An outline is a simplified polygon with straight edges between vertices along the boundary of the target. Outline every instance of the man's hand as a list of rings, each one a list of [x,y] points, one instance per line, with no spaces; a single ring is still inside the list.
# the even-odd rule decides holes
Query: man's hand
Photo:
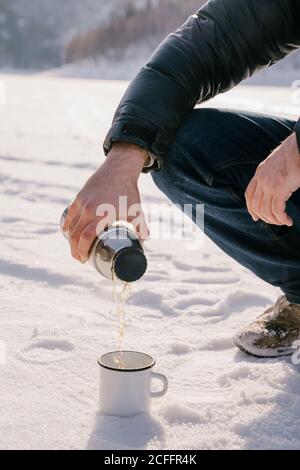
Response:
[[[267,159],[260,164],[245,193],[248,210],[254,221],[262,220],[269,224],[284,226],[282,225],[293,226],[293,220],[286,212],[286,204],[294,192],[300,188],[300,155],[295,134],[293,133],[276,149],[271,154]]]
[[[87,182],[70,206],[63,230],[68,231],[72,255],[75,259],[83,263],[87,261],[89,251],[94,240],[99,232],[99,226],[104,228],[119,219],[119,196],[127,197],[127,204],[129,210],[132,205],[139,208],[139,224],[134,226],[142,239],[147,238],[148,234],[148,230],[140,203],[140,197],[137,182],[144,165],[147,158],[147,152],[141,148],[135,145],[125,143],[115,143],[112,148],[104,163],[92,176]],[[115,216],[107,212],[103,213],[99,208],[103,205],[114,207]],[[127,221],[133,222],[136,216],[130,216],[126,213],[122,218],[126,217]]]

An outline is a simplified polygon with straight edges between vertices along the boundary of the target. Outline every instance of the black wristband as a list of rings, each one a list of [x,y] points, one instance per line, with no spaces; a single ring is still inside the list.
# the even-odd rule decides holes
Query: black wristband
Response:
[[[294,129],[296,136],[299,152],[300,154],[300,117],[296,124],[294,128]]]

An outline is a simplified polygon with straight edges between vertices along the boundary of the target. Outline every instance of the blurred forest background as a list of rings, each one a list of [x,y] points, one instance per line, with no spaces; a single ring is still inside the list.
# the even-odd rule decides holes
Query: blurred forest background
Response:
[[[0,68],[41,71],[89,61],[89,68],[106,58],[115,63],[130,61],[134,69],[139,67],[167,34],[174,30],[190,15],[204,4],[206,0],[0,0]],[[282,70],[300,70],[300,53],[294,53],[276,67]],[[108,63],[103,62],[102,71]],[[99,78],[103,78],[99,69]]]

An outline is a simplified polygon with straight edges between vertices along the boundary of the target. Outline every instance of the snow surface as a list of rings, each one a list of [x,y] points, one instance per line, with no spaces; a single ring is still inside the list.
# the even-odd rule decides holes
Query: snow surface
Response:
[[[202,250],[192,254],[185,251],[182,242],[169,243],[150,240],[147,244],[149,267],[147,275],[134,286],[128,309],[129,320],[125,341],[125,348],[140,350],[152,354],[157,360],[156,370],[167,374],[170,384],[168,395],[153,402],[153,415],[122,419],[105,417],[97,413],[98,397],[98,356],[116,348],[118,326],[111,299],[111,283],[103,279],[89,267],[78,264],[69,256],[67,244],[57,229],[61,212],[103,158],[101,146],[117,103],[127,84],[123,82],[77,80],[6,75],[1,77],[7,87],[7,105],[0,105],[1,227],[0,239],[1,349],[6,346],[6,363],[0,366],[0,396],[1,400],[0,449],[236,449],[296,449],[300,447],[300,369],[287,358],[278,360],[260,360],[244,355],[232,346],[232,337],[236,331],[251,321],[276,299],[279,291],[259,280],[224,254],[206,239]],[[217,99],[211,104],[291,114],[300,114],[288,89],[264,89],[247,87],[238,89]],[[143,174],[140,185],[144,201],[162,204],[166,199],[154,186],[150,177]]]

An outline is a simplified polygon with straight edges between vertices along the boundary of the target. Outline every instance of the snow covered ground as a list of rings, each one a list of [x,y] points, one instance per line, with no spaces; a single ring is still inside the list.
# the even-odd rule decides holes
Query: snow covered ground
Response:
[[[190,254],[185,251],[181,242],[163,243],[154,240],[147,243],[149,270],[144,279],[135,284],[129,304],[125,347],[151,353],[157,360],[156,369],[169,377],[170,389],[165,399],[154,401],[152,417],[142,416],[129,419],[108,418],[97,414],[98,386],[97,356],[116,348],[118,324],[111,299],[111,284],[89,268],[73,261],[58,228],[61,213],[93,170],[104,159],[100,145],[108,128],[116,105],[125,87],[125,82],[96,81],[16,76],[0,76],[7,87],[7,104],[0,106],[0,189],[1,193],[0,296],[0,339],[6,348],[6,363],[0,365],[0,396],[1,402],[0,449],[268,449],[273,448],[296,449],[300,447],[300,369],[289,360],[257,360],[241,353],[233,347],[231,337],[238,329],[252,320],[277,298],[278,291],[259,280],[230,259],[206,239],[201,252]],[[215,100],[211,105],[240,107],[291,115],[300,114],[289,89],[263,89],[246,87],[238,89]],[[166,199],[154,186],[149,176],[142,176],[140,185],[144,201],[162,204]]]

